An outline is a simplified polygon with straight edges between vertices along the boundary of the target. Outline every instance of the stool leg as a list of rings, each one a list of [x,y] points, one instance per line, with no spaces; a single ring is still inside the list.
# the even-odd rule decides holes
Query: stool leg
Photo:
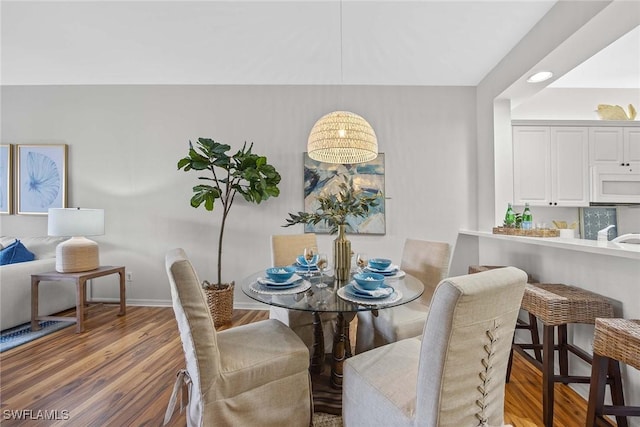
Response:
[[[555,331],[554,326],[550,326],[544,325],[543,330],[543,367],[542,371],[543,403],[543,422],[545,427],[552,427],[553,425],[554,388],[554,341]]]
[[[559,359],[559,363],[560,375],[564,376],[568,376],[568,360],[567,337],[567,325],[558,325],[558,339]]]
[[[611,378],[610,388],[612,400],[612,404],[616,406],[625,406],[624,401],[624,397],[621,379],[621,373],[619,363],[617,360],[608,358],[608,369],[610,380]],[[616,416],[616,422],[618,427],[628,427],[627,416]]]
[[[586,427],[596,427],[597,416],[602,416],[604,404],[608,358],[599,355],[595,353],[593,354],[592,367],[587,414]]]
[[[530,327],[532,344],[534,345],[534,354],[537,361],[542,362],[542,353],[540,347],[539,349],[540,344],[538,326],[537,321],[537,317],[533,314],[529,313],[529,323]]]

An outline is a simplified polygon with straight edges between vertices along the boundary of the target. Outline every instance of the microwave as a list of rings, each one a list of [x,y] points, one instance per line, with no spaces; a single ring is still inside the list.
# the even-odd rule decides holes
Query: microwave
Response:
[[[598,203],[640,203],[640,163],[629,163],[628,166],[610,165],[599,165],[591,167],[591,202]]]

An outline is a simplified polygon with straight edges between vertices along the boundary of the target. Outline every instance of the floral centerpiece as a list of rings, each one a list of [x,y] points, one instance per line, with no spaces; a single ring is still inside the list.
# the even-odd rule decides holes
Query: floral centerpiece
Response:
[[[284,227],[288,227],[297,224],[317,224],[324,221],[330,228],[330,234],[339,233],[334,242],[334,266],[338,280],[347,280],[350,274],[351,248],[350,241],[346,239],[345,235],[349,217],[365,217],[369,214],[370,208],[378,206],[380,194],[368,195],[361,190],[354,187],[352,178],[345,176],[339,186],[340,191],[336,194],[324,193],[317,198],[319,206],[315,212],[298,212],[297,214],[289,213],[289,218],[285,219],[287,223]]]

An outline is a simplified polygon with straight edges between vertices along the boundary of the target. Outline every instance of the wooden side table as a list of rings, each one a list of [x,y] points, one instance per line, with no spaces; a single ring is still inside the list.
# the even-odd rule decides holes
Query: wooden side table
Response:
[[[126,315],[125,280],[125,266],[102,266],[96,269],[84,272],[68,273],[62,273],[55,271],[31,275],[31,326],[32,330],[36,330],[40,329],[38,320],[51,320],[72,322],[76,322],[76,333],[80,333],[84,331],[84,326],[83,322],[87,303],[86,296],[86,281],[95,278],[118,273],[120,282],[120,309],[118,316]],[[76,285],[76,318],[57,316],[38,316],[38,284],[43,281],[73,281]],[[103,301],[91,301],[98,303]]]

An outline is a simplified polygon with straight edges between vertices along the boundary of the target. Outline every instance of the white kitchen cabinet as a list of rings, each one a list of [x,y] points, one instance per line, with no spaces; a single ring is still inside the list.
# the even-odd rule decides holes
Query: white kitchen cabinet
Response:
[[[589,153],[591,166],[628,166],[633,162],[640,162],[640,127],[591,127],[589,130]]]
[[[576,207],[589,205],[589,134],[586,127],[544,126],[513,126],[514,205],[523,205],[528,202],[531,206],[555,206]]]

